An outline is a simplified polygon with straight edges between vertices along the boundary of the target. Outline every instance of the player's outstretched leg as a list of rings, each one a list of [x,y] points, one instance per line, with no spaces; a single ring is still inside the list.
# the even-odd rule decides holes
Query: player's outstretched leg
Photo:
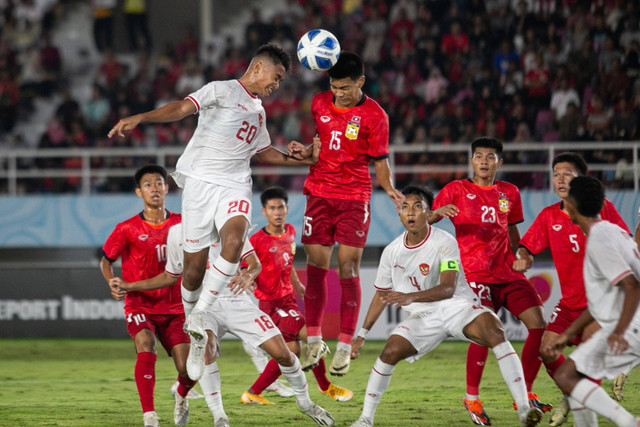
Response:
[[[382,396],[389,385],[395,366],[384,362],[378,357],[374,363],[368,382],[365,393],[363,409],[359,418],[352,426],[372,426],[374,421],[375,412]]]
[[[190,336],[190,349],[186,364],[187,371],[189,378],[195,381],[199,380],[202,376],[204,371],[204,355],[208,340],[206,332],[198,339],[193,335]],[[190,319],[195,316],[204,326],[203,314],[194,312],[190,315]]]
[[[318,425],[327,426],[334,426],[335,422],[331,414],[320,406],[311,401],[308,392],[308,387],[305,374],[302,370],[298,359],[293,353],[289,353],[294,360],[292,366],[279,365],[280,369],[282,373],[292,386],[293,389],[296,394],[297,406],[300,411],[315,421]]]
[[[463,399],[463,404],[474,424],[487,426],[492,424],[490,419],[484,410],[483,403],[479,398],[479,388],[481,379],[488,353],[488,347],[479,345],[474,343],[470,343],[467,351],[466,368],[466,395]]]
[[[319,391],[322,394],[330,397],[337,401],[342,402],[349,401],[353,396],[353,392],[347,389],[331,383],[326,375],[326,367],[324,359],[321,359],[318,365],[313,368],[312,371],[317,382]]]
[[[614,380],[612,384],[612,391],[614,399],[619,402],[623,401],[624,395],[624,388],[629,376],[627,373],[620,373]]]
[[[205,400],[215,420],[215,427],[229,427],[229,420],[224,410],[222,399],[221,389],[220,375],[217,362],[214,362],[205,366],[205,372],[200,383],[202,389],[205,395]]]
[[[340,318],[340,333],[335,355],[329,369],[330,374],[337,376],[345,375],[349,370],[351,358],[351,345],[356,328],[361,301],[361,290],[359,277],[354,277],[340,279],[341,293]],[[339,259],[340,255],[341,247],[339,251]]]
[[[243,341],[243,347],[245,351],[251,358],[254,365],[260,374],[263,373],[269,361],[267,353],[259,347],[254,347]],[[272,392],[277,394],[281,397],[291,397],[295,394],[292,389],[279,379],[277,379],[264,390],[266,392]]]
[[[562,396],[559,401],[551,415],[549,421],[549,427],[557,427],[561,425],[567,421],[568,416],[570,409],[568,400],[566,396]]]
[[[302,367],[303,371],[307,371],[318,365],[319,361],[326,355],[330,353],[329,347],[324,341],[320,340],[321,341],[314,342],[308,341],[306,345],[304,363],[302,363]]]

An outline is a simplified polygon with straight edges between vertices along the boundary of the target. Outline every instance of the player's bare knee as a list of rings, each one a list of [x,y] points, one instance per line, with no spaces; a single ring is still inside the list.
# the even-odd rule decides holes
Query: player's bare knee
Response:
[[[198,266],[192,266],[187,269],[183,272],[183,280],[182,284],[186,289],[190,291],[194,291],[198,289],[201,285],[206,271],[206,264],[203,269]]]
[[[287,349],[287,351],[285,352],[279,352],[275,354],[270,355],[276,360],[278,364],[282,366],[289,367],[293,366],[295,362],[295,357],[293,353]]]

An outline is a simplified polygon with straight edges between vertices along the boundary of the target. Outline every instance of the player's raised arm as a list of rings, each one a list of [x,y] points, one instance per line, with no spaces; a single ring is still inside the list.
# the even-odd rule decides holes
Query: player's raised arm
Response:
[[[389,164],[387,158],[380,159],[374,160],[374,166],[376,174],[376,177],[380,185],[385,191],[390,199],[395,205],[399,205],[404,201],[404,197],[400,191],[395,188],[392,182],[391,176],[391,172]]]
[[[314,164],[313,156],[302,159],[288,154],[277,149],[271,146],[265,150],[255,154],[254,156],[258,161],[275,165],[290,166],[301,166]],[[296,156],[301,154],[297,153]]]
[[[112,288],[115,286],[124,291],[145,291],[158,289],[171,286],[177,283],[178,277],[170,274],[165,271],[152,278],[129,283],[118,277],[113,278],[108,282]]]
[[[133,130],[139,123],[160,123],[176,121],[196,112],[196,107],[192,101],[186,99],[175,101],[157,109],[144,113],[139,114],[121,119],[108,133],[109,138],[116,136],[124,137],[124,133]]]

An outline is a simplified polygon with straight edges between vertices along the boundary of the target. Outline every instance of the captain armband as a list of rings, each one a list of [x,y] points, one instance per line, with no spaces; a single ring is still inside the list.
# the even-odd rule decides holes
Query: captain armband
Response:
[[[456,260],[451,260],[447,261],[442,261],[440,265],[440,272],[447,271],[459,271],[460,269],[460,265],[458,261]]]

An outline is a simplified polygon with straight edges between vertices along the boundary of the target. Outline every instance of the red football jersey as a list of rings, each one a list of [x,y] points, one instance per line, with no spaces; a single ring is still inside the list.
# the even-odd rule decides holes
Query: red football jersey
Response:
[[[103,246],[103,255],[112,262],[122,257],[122,279],[128,283],[151,278],[165,271],[166,257],[166,247],[168,231],[173,225],[181,222],[181,215],[173,213],[167,211],[167,218],[162,224],[156,225],[151,224],[144,220],[141,213],[117,225]],[[183,312],[180,284],[178,283],[170,287],[147,291],[135,291],[127,292],[125,299],[125,315],[138,310],[150,314],[177,314]]]
[[[542,209],[522,238],[520,244],[535,256],[550,247],[550,249],[558,275],[562,296],[562,300],[569,308],[577,310],[587,308],[587,302],[583,278],[583,264],[585,252],[586,238],[580,227],[572,222],[569,216],[562,209],[562,201]],[[613,204],[606,199],[601,214],[603,219],[618,225],[625,230],[629,231]]]
[[[515,259],[509,240],[508,226],[520,223],[524,220],[520,195],[518,188],[512,184],[498,180],[492,186],[478,186],[468,179],[449,182],[437,195],[433,204],[434,209],[447,204],[455,204],[460,211],[452,220],[461,255],[461,259],[467,280],[482,283],[504,283],[525,279],[525,275],[512,269],[512,264]]]
[[[319,161],[310,167],[310,171],[304,185],[304,194],[310,194],[319,197],[348,200],[370,201],[371,191],[371,177],[369,171],[369,164],[371,160],[388,158],[389,120],[387,114],[375,101],[366,96],[354,107],[343,109],[336,107],[333,103],[333,95],[331,90],[317,94],[312,100],[311,109],[317,132],[322,144]]]
[[[285,224],[285,233],[280,236],[272,235],[266,232],[264,227],[250,237],[250,241],[262,265],[262,270],[256,280],[256,287],[254,294],[259,300],[275,300],[293,292],[293,289],[290,278],[296,246],[295,237],[295,228],[289,224]]]

